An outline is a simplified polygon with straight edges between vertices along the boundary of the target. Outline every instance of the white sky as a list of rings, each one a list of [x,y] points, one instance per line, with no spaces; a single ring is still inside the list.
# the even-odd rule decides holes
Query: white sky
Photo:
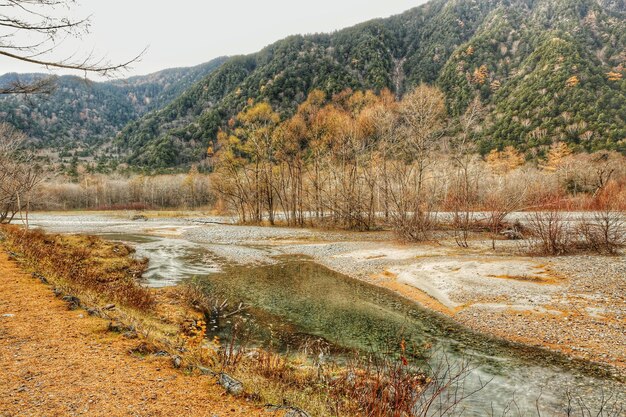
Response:
[[[78,4],[71,12],[71,16],[82,17],[92,15],[91,33],[78,42],[73,40],[64,42],[55,52],[54,57],[63,58],[77,51],[77,56],[83,56],[93,50],[96,56],[106,55],[111,61],[122,62],[136,55],[147,46],[148,50],[141,62],[135,64],[125,76],[145,74],[172,67],[191,66],[206,62],[218,56],[250,53],[289,35],[333,31],[374,18],[397,14],[423,3],[427,0],[379,0],[375,1],[359,0],[229,0],[225,1],[205,0],[78,0]],[[0,56],[0,73],[13,72],[41,72],[46,70],[36,66],[22,63]]]

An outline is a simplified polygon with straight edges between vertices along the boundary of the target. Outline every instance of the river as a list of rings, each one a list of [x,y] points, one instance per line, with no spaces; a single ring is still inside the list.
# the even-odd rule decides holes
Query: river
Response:
[[[612,394],[619,402],[626,398],[626,386],[604,368],[588,362],[570,359],[562,355],[499,340],[469,331],[443,316],[429,311],[386,290],[343,275],[323,266],[306,256],[282,254],[263,244],[264,237],[240,235],[235,239],[215,238],[216,243],[190,238],[187,229],[212,228],[211,224],[198,226],[185,220],[160,220],[143,223],[135,223],[113,217],[89,216],[68,219],[64,216],[34,216],[31,223],[52,231],[94,233],[109,239],[127,242],[137,248],[137,256],[149,258],[150,263],[144,278],[146,284],[153,286],[173,285],[183,280],[194,279],[232,302],[243,302],[252,307],[248,314],[257,327],[254,343],[269,343],[283,350],[300,348],[307,341],[324,340],[326,360],[340,359],[350,350],[396,354],[401,338],[418,351],[428,352],[425,366],[436,367],[445,360],[455,367],[468,366],[468,376],[463,380],[463,388],[467,393],[483,387],[461,403],[459,410],[465,416],[506,415],[537,415],[537,402],[544,417],[566,415],[568,394],[581,399],[591,410],[598,409],[603,399]],[[211,332],[227,336],[228,323],[222,323]],[[255,255],[258,251],[267,253],[271,262],[259,262]],[[228,226],[221,226],[222,233],[228,234]],[[230,257],[223,256],[230,249]],[[239,255],[240,262],[233,261]]]

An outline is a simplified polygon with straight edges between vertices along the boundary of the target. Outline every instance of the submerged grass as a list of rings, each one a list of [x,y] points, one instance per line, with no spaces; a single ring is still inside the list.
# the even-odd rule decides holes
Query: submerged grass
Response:
[[[51,284],[55,292],[77,298],[80,306],[111,321],[110,330],[133,334],[138,340],[138,346],[130,353],[141,356],[166,353],[171,356],[173,365],[191,373],[213,374],[217,381],[224,372],[243,382],[244,391],[238,394],[261,404],[266,404],[278,409],[303,409],[316,416],[407,416],[416,403],[417,395],[426,380],[422,373],[403,359],[381,361],[357,360],[342,365],[321,361],[320,356],[301,353],[288,356],[262,349],[247,349],[245,339],[245,322],[236,316],[244,308],[240,305],[231,307],[190,283],[163,289],[152,289],[141,286],[139,280],[146,266],[146,261],[133,258],[133,248],[92,236],[47,234],[39,230],[26,230],[12,225],[0,228],[1,243],[24,267]],[[206,339],[206,325],[217,316],[228,317],[241,323],[231,340]],[[105,306],[115,302],[115,307],[110,309]]]

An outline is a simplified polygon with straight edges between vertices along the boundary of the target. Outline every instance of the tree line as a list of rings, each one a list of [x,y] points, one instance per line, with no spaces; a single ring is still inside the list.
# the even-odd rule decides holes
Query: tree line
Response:
[[[347,90],[329,97],[321,91],[314,89],[291,117],[282,120],[267,102],[251,102],[218,133],[216,148],[208,148],[214,171],[213,186],[224,205],[237,213],[241,222],[275,224],[279,221],[292,226],[321,223],[343,228],[362,230],[390,227],[407,240],[425,240],[438,222],[438,211],[445,211],[458,230],[469,230],[475,223],[473,211],[488,210],[493,217],[483,221],[496,232],[506,214],[515,210],[555,204],[567,197],[598,197],[611,181],[624,185],[623,156],[610,152],[574,155],[567,144],[555,142],[540,165],[528,163],[523,155],[511,147],[493,151],[483,158],[477,153],[476,139],[481,133],[484,108],[479,98],[474,99],[460,118],[451,118],[447,115],[444,94],[436,87],[420,85],[399,100],[387,89],[379,93]],[[571,166],[573,160],[584,162],[578,166]]]

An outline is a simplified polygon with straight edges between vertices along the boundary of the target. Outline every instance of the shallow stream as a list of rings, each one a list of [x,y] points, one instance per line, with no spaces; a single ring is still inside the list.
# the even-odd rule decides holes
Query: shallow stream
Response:
[[[626,398],[626,386],[603,368],[587,362],[571,360],[562,355],[498,340],[469,331],[446,317],[431,312],[384,289],[344,276],[301,256],[275,256],[271,265],[239,264],[225,261],[207,246],[180,238],[161,237],[144,234],[110,233],[100,234],[108,239],[128,242],[137,248],[137,255],[151,260],[145,278],[147,284],[154,286],[171,285],[184,279],[194,279],[206,286],[207,290],[229,299],[231,303],[243,302],[252,307],[247,314],[259,329],[254,335],[254,343],[271,344],[284,351],[310,346],[310,353],[317,355],[316,346],[325,346],[324,353],[339,360],[349,351],[397,353],[401,338],[418,351],[430,352],[426,364],[436,368],[443,360],[457,367],[468,362],[471,370],[464,382],[467,393],[487,382],[486,386],[461,403],[464,416],[503,415],[504,410],[509,409],[512,416],[536,416],[538,398],[543,417],[566,415],[568,395],[580,397],[591,410],[599,406],[602,398],[613,394],[613,400]],[[229,323],[220,323],[219,327],[212,329],[216,334],[227,335]]]

